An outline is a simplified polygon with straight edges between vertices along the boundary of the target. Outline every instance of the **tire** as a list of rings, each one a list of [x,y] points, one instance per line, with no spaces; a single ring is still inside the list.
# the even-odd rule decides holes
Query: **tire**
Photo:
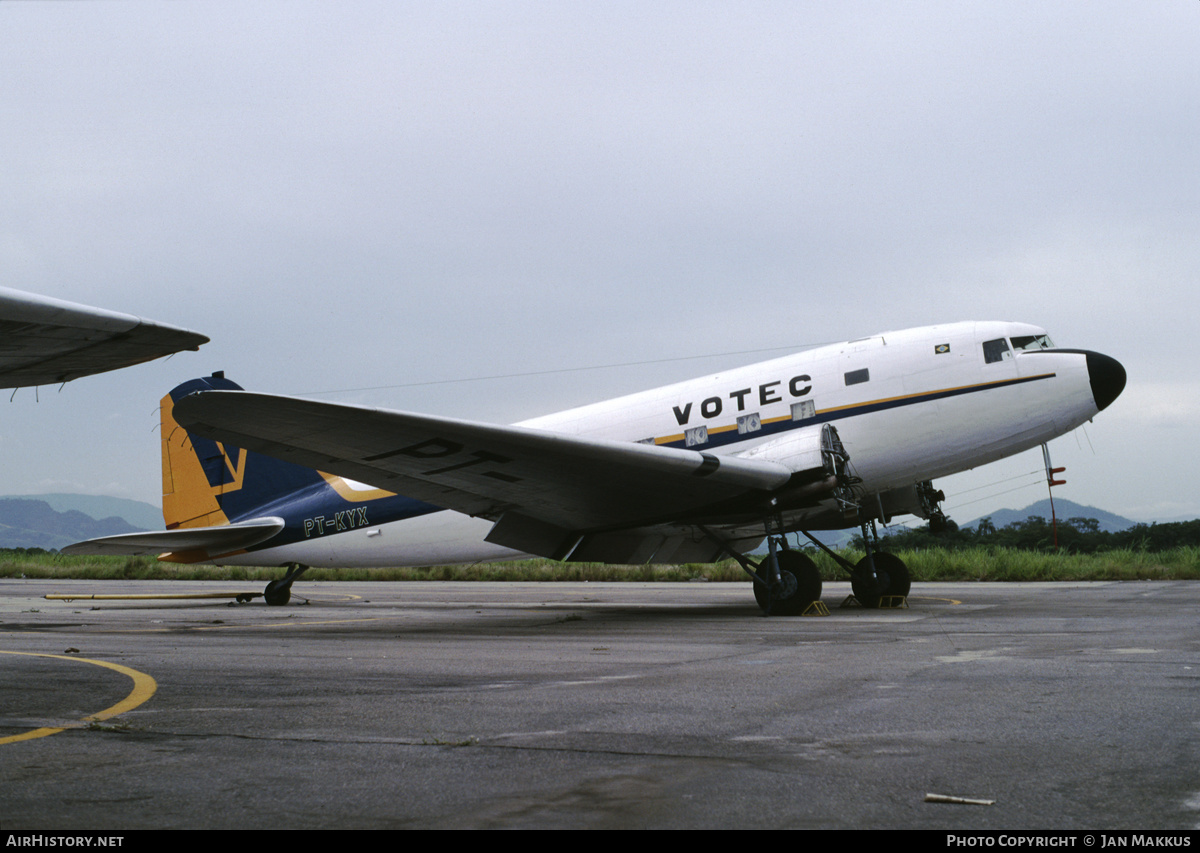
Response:
[[[285,605],[289,602],[291,593],[291,583],[285,583],[281,580],[277,580],[269,583],[264,592],[264,598],[266,603],[270,606],[280,606]]]
[[[819,570],[814,562],[800,551],[782,550],[777,553],[781,579],[782,591],[774,596],[766,586],[756,582],[752,582],[754,597],[765,615],[800,615],[812,602],[820,599],[822,586]]]
[[[866,556],[857,563],[851,583],[854,596],[864,608],[873,609],[879,607],[881,599],[885,596],[908,596],[911,586],[911,576],[904,562],[894,555],[886,552],[876,552],[874,556],[876,578],[872,581],[866,575],[868,568]]]

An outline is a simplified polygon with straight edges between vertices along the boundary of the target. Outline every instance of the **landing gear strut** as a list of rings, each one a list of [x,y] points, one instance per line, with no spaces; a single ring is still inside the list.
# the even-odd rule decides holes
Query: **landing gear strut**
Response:
[[[753,593],[760,608],[765,616],[778,615],[792,616],[802,614],[812,603],[821,599],[822,583],[818,567],[808,556],[798,551],[789,549],[781,531],[777,537],[773,535],[768,524],[769,556],[756,564],[744,555],[734,550],[724,540],[701,526],[702,531],[740,564],[753,581]]]
[[[284,606],[290,601],[292,583],[310,567],[297,563],[288,564],[288,571],[284,578],[272,581],[265,588],[263,596],[267,604],[271,606]]]
[[[825,552],[850,574],[853,595],[864,608],[877,609],[885,598],[896,597],[908,597],[911,585],[911,578],[908,568],[900,558],[888,552],[875,550],[872,544],[878,546],[878,538],[874,535],[873,524],[869,535],[866,523],[862,525],[863,541],[867,554],[854,565],[839,554],[826,546],[806,531],[800,531]]]

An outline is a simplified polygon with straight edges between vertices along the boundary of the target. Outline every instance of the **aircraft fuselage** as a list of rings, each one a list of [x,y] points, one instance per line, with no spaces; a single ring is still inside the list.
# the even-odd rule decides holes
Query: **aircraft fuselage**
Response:
[[[799,438],[828,423],[834,426],[849,456],[854,493],[864,508],[887,516],[923,510],[915,495],[916,484],[982,465],[1040,445],[1081,425],[1109,404],[1124,386],[1125,372],[1115,360],[1094,352],[1053,348],[1043,329],[1019,322],[966,322],[893,332],[833,345],[525,421],[517,426],[584,438],[685,448],[723,457],[737,456],[790,464]],[[285,517],[294,541],[217,559],[222,564],[420,565],[518,558],[525,554],[484,540],[494,522],[412,501],[409,517],[399,518],[376,502],[381,492],[347,479],[328,476],[330,503],[314,493],[303,509],[282,503],[268,514]],[[857,524],[827,504],[800,507],[783,514],[787,529],[823,529]],[[488,465],[492,461],[464,447],[438,447],[439,463],[448,466]],[[730,516],[730,529],[747,526],[746,518]]]

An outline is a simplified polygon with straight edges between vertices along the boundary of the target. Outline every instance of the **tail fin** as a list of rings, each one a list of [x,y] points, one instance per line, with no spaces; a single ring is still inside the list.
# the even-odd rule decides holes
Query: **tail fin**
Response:
[[[173,411],[175,402],[192,393],[211,390],[243,390],[219,372],[211,376],[182,383],[161,399],[161,417],[163,512],[167,529],[218,526],[244,519],[271,515],[271,504],[295,497],[298,491],[326,485],[320,472],[190,434],[174,420]]]

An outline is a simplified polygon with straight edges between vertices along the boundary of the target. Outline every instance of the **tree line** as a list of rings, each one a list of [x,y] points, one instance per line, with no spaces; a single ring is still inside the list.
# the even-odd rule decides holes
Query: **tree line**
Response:
[[[939,548],[953,550],[981,547],[991,547],[1043,551],[1057,550],[1087,554],[1113,550],[1160,552],[1178,548],[1200,546],[1200,519],[1182,522],[1138,524],[1120,531],[1101,531],[1098,519],[1077,517],[1057,521],[1057,532],[1050,521],[1040,516],[1031,516],[998,529],[987,516],[973,528],[961,528],[949,521],[944,530],[931,531],[929,526],[884,532],[882,537],[884,546],[890,550],[910,550]],[[855,546],[862,549],[862,537],[856,537]]]

